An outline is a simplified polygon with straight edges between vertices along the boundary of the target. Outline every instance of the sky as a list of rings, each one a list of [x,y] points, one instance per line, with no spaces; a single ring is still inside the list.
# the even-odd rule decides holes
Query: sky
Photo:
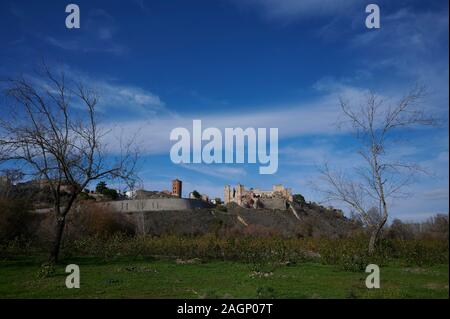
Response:
[[[420,107],[442,120],[438,127],[423,129],[416,128],[402,132],[403,138],[388,149],[393,158],[419,164],[429,174],[418,175],[407,190],[410,196],[391,202],[391,217],[411,221],[423,220],[437,213],[449,213],[448,63],[448,0],[420,1],[409,0],[389,1],[276,0],[108,1],[4,1],[0,3],[0,77],[30,73],[43,58],[53,69],[63,69],[67,74],[88,84],[100,94],[98,110],[103,126],[113,130],[107,141],[113,154],[119,135],[135,139],[141,148],[140,175],[147,190],[171,189],[171,179],[182,179],[184,196],[194,189],[211,197],[223,197],[223,185],[243,184],[247,187],[270,189],[273,184],[282,184],[305,196],[307,200],[321,202],[319,167],[326,161],[347,173],[360,163],[354,138],[348,130],[338,127],[340,117],[339,96],[359,104],[370,89],[393,104],[417,84],[426,85],[428,93]],[[191,128],[193,119],[201,119],[204,127],[279,128],[279,166],[276,175],[260,175],[257,164],[174,164],[170,159],[170,131],[177,127]],[[81,14],[81,29],[67,29],[65,8],[68,3],[78,4]],[[380,6],[381,29],[367,29],[365,8],[371,2]]]

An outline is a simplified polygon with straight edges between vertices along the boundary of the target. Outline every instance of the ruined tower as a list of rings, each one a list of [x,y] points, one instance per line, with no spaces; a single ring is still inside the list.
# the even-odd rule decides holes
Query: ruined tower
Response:
[[[172,195],[177,197],[180,198],[182,197],[182,181],[176,179],[172,181]]]
[[[239,182],[236,187],[236,192],[235,196],[236,200],[236,203],[241,206],[242,204],[242,198],[245,194],[245,189],[243,184],[242,186]]]
[[[224,190],[224,204],[227,204],[232,201],[232,197],[231,188],[229,185],[225,185]]]

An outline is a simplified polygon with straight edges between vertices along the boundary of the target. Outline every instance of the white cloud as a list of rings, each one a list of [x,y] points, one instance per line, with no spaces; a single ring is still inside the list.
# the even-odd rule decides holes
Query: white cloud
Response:
[[[112,108],[117,108],[122,110],[120,111],[124,113],[137,112],[144,112],[150,115],[164,111],[164,104],[157,95],[138,87],[129,86],[108,82],[101,80],[94,80],[89,82],[99,93],[100,97],[99,105],[103,111],[108,111]]]
[[[180,167],[197,172],[202,174],[211,176],[223,179],[235,179],[244,176],[248,173],[243,168],[237,167],[223,166],[199,164],[191,164],[189,165],[185,164]]]
[[[425,199],[430,200],[448,200],[449,198],[449,190],[448,186],[447,188],[443,187],[445,188],[439,188],[430,190],[423,193],[422,195]]]
[[[184,127],[192,132],[192,122],[195,118],[202,120],[202,125],[203,129],[209,127],[216,127],[222,130],[228,127],[233,128],[240,127],[244,129],[249,127],[258,128],[279,128],[279,138],[285,138],[309,134],[330,134],[336,131],[335,123],[338,111],[337,107],[331,103],[327,105],[306,105],[294,107],[276,107],[272,110],[253,111],[243,115],[238,112],[229,114],[229,112],[200,115],[173,115],[157,117],[151,120],[136,120],[114,123],[113,127],[122,128],[124,132],[132,132],[139,128],[139,134],[142,141],[145,152],[154,154],[168,152],[170,145],[169,136],[172,129],[179,127]]]
[[[65,65],[58,65],[51,68],[57,73],[64,72],[67,81],[77,83],[81,83],[98,94],[99,98],[97,110],[108,115],[113,115],[117,114],[124,118],[137,117],[142,118],[143,115],[150,117],[156,114],[164,114],[168,112],[163,101],[154,93],[140,87],[122,83],[114,79],[95,77]],[[43,85],[43,82],[37,78],[33,79]]]

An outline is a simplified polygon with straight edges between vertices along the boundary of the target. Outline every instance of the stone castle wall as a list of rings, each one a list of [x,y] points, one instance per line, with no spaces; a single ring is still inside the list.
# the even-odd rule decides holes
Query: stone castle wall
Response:
[[[207,208],[211,206],[209,204],[201,200],[192,199],[176,198],[153,198],[149,199],[138,199],[117,201],[113,201],[98,203],[98,205],[102,205],[104,207],[111,208],[119,212],[127,213],[154,211],[184,210],[199,208]]]
[[[224,203],[227,204],[233,202],[242,207],[262,208],[275,209],[287,209],[288,203],[293,201],[292,191],[290,188],[286,188],[282,185],[273,185],[272,190],[249,189],[245,189],[244,185],[238,184],[235,188],[225,184],[224,191]]]
[[[262,207],[262,208],[269,209],[286,210],[288,207],[288,201],[284,199],[280,198],[263,198],[259,200]]]

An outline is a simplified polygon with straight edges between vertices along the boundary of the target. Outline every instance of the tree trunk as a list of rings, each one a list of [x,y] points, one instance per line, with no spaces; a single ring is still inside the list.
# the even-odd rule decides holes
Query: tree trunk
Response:
[[[56,222],[55,235],[53,246],[50,256],[49,261],[55,264],[58,260],[63,234],[64,229],[65,225],[65,215],[61,214],[57,214],[56,218]]]
[[[66,206],[61,211],[60,202],[59,198],[56,199],[56,203],[54,208],[56,217],[56,228],[55,237],[52,250],[50,254],[50,259],[49,257],[51,263],[57,263],[58,259],[65,226],[65,219],[80,191],[77,191],[72,193],[71,197],[68,202]]]
[[[375,248],[376,243],[378,238],[378,234],[376,230],[374,230],[371,234],[369,242],[369,245],[368,252],[371,257],[374,254]]]
[[[387,220],[387,219],[385,216],[375,228],[372,232],[370,237],[369,244],[368,252],[371,257],[374,254],[376,245],[380,235],[381,231],[385,224]]]

